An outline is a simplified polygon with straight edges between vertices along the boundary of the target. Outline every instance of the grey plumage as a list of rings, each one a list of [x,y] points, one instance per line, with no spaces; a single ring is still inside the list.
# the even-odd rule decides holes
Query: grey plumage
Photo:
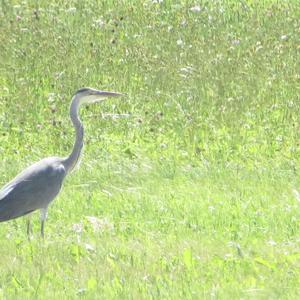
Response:
[[[0,190],[0,222],[11,220],[28,214],[39,209],[41,210],[41,233],[44,237],[44,223],[47,216],[47,212],[48,206],[60,192],[65,176],[72,171],[78,162],[83,146],[83,134],[84,136],[83,126],[78,116],[79,106],[84,103],[89,103],[98,102],[108,97],[120,96],[121,94],[112,92],[100,91],[90,88],[82,88],[75,93],[72,100],[70,110],[70,116],[76,131],[76,140],[71,154],[67,158],[53,157],[46,158],[28,167],[7,184]],[[28,221],[27,231],[28,235],[30,231],[30,221]]]

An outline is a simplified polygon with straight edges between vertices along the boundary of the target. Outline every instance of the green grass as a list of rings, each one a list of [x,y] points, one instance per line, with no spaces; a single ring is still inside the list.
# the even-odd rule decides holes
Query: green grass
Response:
[[[86,129],[84,154],[80,168],[67,178],[61,193],[49,210],[45,242],[40,239],[38,214],[34,218],[34,238],[29,242],[26,236],[26,222],[24,218],[0,224],[0,299],[300,299],[300,207],[291,190],[300,188],[299,168],[300,164],[300,76],[299,52],[300,11],[298,1],[200,1],[200,12],[190,10],[197,4],[187,1],[143,1],[121,1],[117,4],[112,1],[3,1],[0,6],[0,183],[4,184],[26,166],[46,156],[68,154],[73,144],[74,132],[67,114],[72,93],[84,85],[127,93],[125,98],[83,108],[80,113]],[[88,216],[96,217],[97,225],[90,222]],[[122,114],[121,118],[112,118],[110,114]]]

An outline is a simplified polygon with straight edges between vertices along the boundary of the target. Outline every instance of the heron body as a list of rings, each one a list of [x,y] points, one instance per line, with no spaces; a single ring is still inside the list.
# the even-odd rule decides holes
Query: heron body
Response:
[[[89,103],[98,102],[108,97],[120,96],[122,94],[111,92],[100,91],[90,88],[83,88],[76,92],[72,100],[70,110],[70,116],[76,131],[76,140],[72,151],[69,156],[64,158],[56,157],[49,157],[41,160],[35,163],[24,170],[0,190],[0,222],[11,220],[28,214],[36,210],[41,210],[41,233],[44,237],[44,223],[47,216],[47,210],[49,205],[59,193],[66,175],[72,171],[78,162],[83,146],[83,138],[84,134],[83,127],[78,115],[80,105]],[[30,221],[28,221],[27,233],[30,234]]]
[[[32,165],[26,169],[5,186],[0,192],[0,222],[20,217],[38,209],[46,209],[51,201],[56,197],[60,190],[64,179],[67,173],[65,168],[62,163],[62,158],[51,157],[50,158],[46,158]],[[39,198],[39,202],[35,200]]]

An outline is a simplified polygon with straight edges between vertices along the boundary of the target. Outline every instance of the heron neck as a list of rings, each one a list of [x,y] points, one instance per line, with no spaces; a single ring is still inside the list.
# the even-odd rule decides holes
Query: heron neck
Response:
[[[64,165],[66,169],[67,173],[73,170],[78,163],[83,147],[83,143],[84,129],[82,124],[79,118],[80,99],[75,96],[72,101],[70,109],[70,117],[76,131],[76,137],[72,152],[71,153],[64,161]]]

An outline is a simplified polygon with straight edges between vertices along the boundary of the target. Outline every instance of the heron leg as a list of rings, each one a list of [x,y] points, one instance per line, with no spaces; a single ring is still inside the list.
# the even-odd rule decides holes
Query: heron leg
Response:
[[[47,207],[42,209],[41,210],[41,235],[43,239],[44,237],[44,227],[45,221],[47,218],[48,213],[47,212]]]
[[[31,219],[31,215],[29,215],[27,219],[27,235],[28,239],[30,239],[32,232]]]

